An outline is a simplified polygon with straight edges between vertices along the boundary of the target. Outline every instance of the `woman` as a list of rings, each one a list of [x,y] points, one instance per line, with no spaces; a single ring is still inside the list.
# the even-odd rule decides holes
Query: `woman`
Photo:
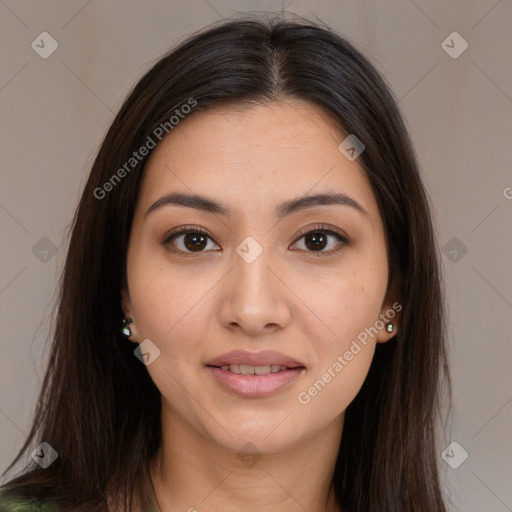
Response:
[[[394,99],[380,75],[354,47],[328,29],[308,22],[262,21],[254,18],[221,23],[187,40],[155,64],[136,85],[110,127],[92,169],[76,213],[64,272],[51,356],[30,435],[12,465],[30,445],[46,461],[44,470],[37,462],[2,488],[6,497],[32,498],[61,510],[158,510],[373,511],[445,512],[438,472],[435,430],[442,389],[450,392],[446,355],[440,266],[428,203],[408,135]]]

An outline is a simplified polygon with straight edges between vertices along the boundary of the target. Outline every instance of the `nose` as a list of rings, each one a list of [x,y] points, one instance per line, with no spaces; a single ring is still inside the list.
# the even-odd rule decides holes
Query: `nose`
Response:
[[[286,280],[280,273],[278,265],[267,252],[263,251],[254,261],[248,262],[237,253],[233,254],[232,270],[226,276],[222,287],[221,306],[219,312],[219,322],[230,330],[238,329],[251,336],[255,336],[272,332],[285,327],[290,323],[291,317],[292,298],[293,294],[285,284]]]

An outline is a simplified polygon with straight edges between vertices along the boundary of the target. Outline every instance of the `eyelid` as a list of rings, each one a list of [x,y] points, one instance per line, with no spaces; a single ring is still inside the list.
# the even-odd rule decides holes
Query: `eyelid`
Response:
[[[307,226],[303,228],[295,235],[295,239],[297,240],[303,236],[312,232],[316,232],[318,231],[325,232],[329,234],[337,235],[343,242],[347,244],[349,240],[347,236],[337,228],[333,226],[321,223],[322,224],[318,224],[311,226]]]
[[[173,237],[177,235],[181,235],[191,233],[199,233],[204,235],[211,239],[217,245],[219,245],[215,240],[213,236],[205,229],[199,226],[195,225],[182,225],[184,226],[179,226],[166,233],[162,242],[162,245],[166,245],[170,242]]]

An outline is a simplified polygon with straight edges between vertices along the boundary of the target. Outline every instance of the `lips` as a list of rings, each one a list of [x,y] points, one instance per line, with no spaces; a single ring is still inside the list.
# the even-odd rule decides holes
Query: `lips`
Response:
[[[266,375],[272,373],[277,373],[281,371],[285,371],[292,368],[286,366],[277,364],[267,365],[259,365],[237,364],[231,364],[229,365],[221,365],[220,368],[225,371],[229,371],[236,374],[251,375]]]
[[[274,394],[291,386],[300,376],[306,368],[304,364],[283,354],[271,351],[252,353],[245,351],[234,351],[208,361],[207,368],[216,381],[225,389],[237,395],[247,398],[263,398]]]
[[[291,358],[281,353],[270,351],[262,351],[257,353],[253,353],[246,351],[233,351],[217,357],[207,362],[206,365],[209,366],[218,367],[235,365],[258,366],[268,366],[277,365],[291,369],[291,368],[306,367],[303,363],[297,360]]]

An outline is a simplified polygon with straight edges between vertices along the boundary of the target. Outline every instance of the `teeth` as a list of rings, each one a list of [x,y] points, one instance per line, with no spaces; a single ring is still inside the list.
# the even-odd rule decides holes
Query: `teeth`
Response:
[[[257,375],[266,375],[271,373],[271,365],[267,365],[263,366],[255,366],[254,369],[254,373]]]
[[[255,369],[256,367],[252,365],[248,365],[242,364],[240,366],[240,373],[246,375],[251,375],[255,374]]]
[[[280,371],[284,371],[288,369],[286,366],[282,366],[277,364],[267,365],[259,365],[259,366],[240,364],[233,364],[229,365],[222,365],[221,369],[225,371],[229,371],[237,374],[250,375],[267,375],[271,373],[276,373]]]

